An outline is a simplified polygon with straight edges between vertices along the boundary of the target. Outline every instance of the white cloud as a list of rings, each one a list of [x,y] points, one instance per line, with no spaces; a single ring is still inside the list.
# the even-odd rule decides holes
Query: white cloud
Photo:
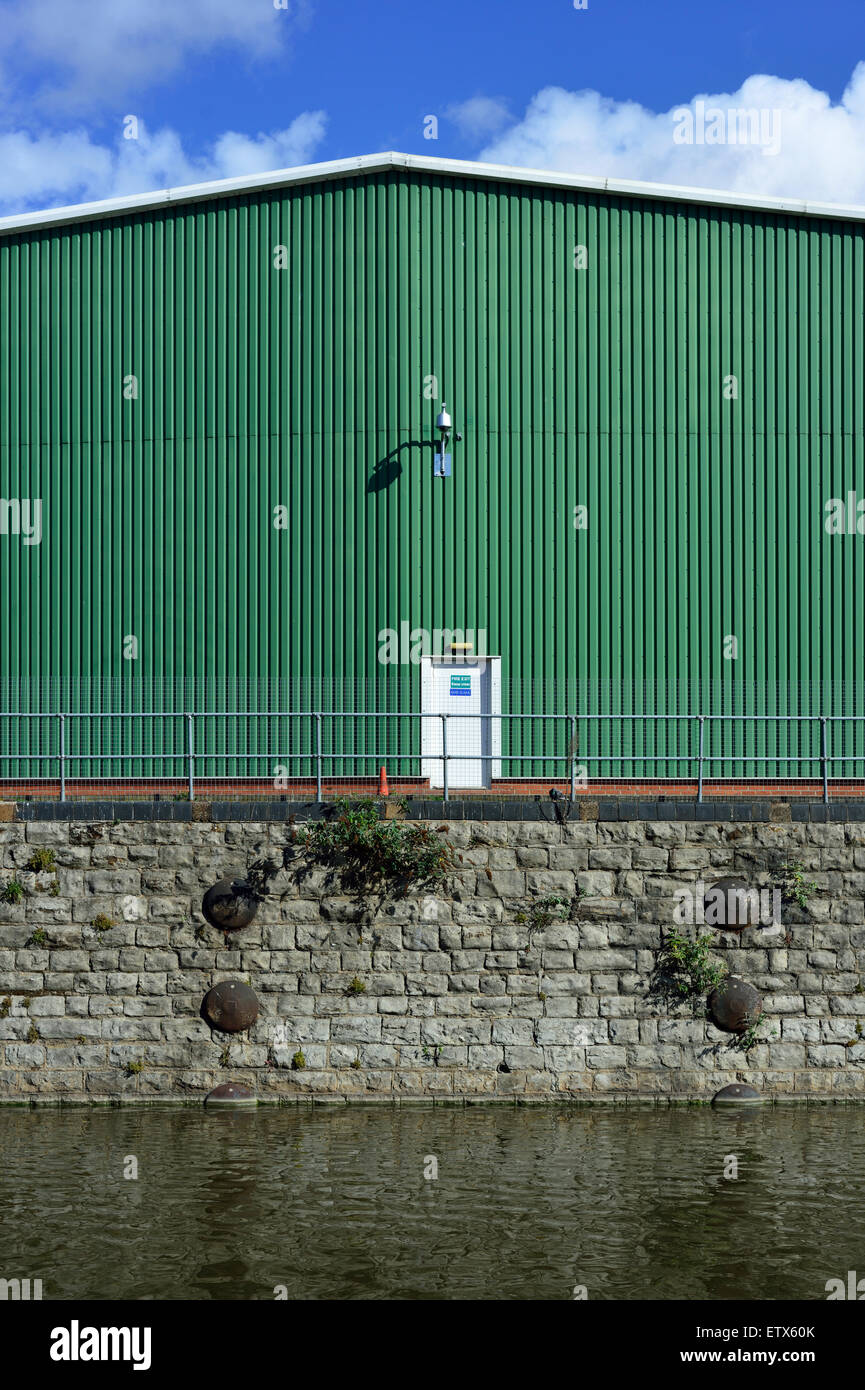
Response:
[[[281,169],[310,162],[325,133],[326,117],[322,111],[300,113],[286,129],[252,137],[234,132],[223,132],[204,156],[187,156],[177,133],[167,127],[150,134],[142,124],[138,140],[119,138],[114,146],[97,144],[85,129],[35,136],[23,131],[0,134],[0,209],[4,214],[59,204],[94,200],[229,177]]]
[[[171,76],[188,58],[228,45],[238,56],[260,58],[278,56],[288,35],[308,18],[310,0],[287,0],[287,9],[277,9],[271,0],[37,0],[6,0],[0,32],[0,91],[26,90],[28,103],[38,100],[47,105],[81,110],[107,103]],[[34,79],[40,82],[35,98],[32,90]]]
[[[463,102],[450,105],[445,111],[445,117],[455,123],[462,134],[477,139],[487,138],[499,131],[511,119],[507,103],[501,99],[477,96]]]
[[[865,62],[858,63],[838,104],[802,79],[788,80],[765,75],[750,76],[736,93],[699,95],[661,114],[633,102],[611,100],[594,91],[569,92],[559,88],[545,88],[532,99],[523,118],[482,149],[480,160],[593,175],[834,202],[865,203]],[[724,132],[731,133],[726,112],[753,109],[765,112],[762,143],[674,143],[674,130],[684,124],[675,114],[686,107],[696,117],[698,102],[703,102],[706,117],[714,107],[725,113]],[[777,153],[763,152],[776,143]],[[774,119],[776,139],[769,138]]]
[[[0,208],[5,214],[23,210],[35,202],[40,205],[68,192],[71,198],[76,190],[107,187],[110,178],[111,154],[108,149],[94,145],[84,131],[70,131],[57,136],[34,138],[24,131],[0,135]]]

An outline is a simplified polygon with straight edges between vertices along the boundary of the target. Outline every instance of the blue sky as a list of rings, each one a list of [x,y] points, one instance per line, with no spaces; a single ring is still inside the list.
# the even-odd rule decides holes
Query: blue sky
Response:
[[[0,211],[8,213],[385,149],[799,197],[865,204],[865,4],[862,0],[788,1],[592,0],[579,11],[571,0],[435,0],[195,0],[0,0]],[[712,139],[672,137],[683,108],[695,114],[698,101],[725,116]],[[765,115],[746,143],[726,121],[726,112],[747,108]],[[124,117],[137,117],[136,140],[124,138]],[[438,120],[436,140],[424,139],[424,117]]]

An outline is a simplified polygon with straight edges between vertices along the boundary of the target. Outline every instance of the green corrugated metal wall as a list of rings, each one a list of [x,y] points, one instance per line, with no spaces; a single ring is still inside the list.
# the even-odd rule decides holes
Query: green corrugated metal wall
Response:
[[[864,537],[825,534],[824,501],[865,487],[865,265],[863,225],[393,171],[0,237],[0,496],[43,498],[42,545],[0,536],[0,678],[29,708],[177,706],[177,694],[234,705],[238,688],[303,691],[312,708],[335,677],[347,702],[419,703],[414,671],[397,686],[377,663],[377,632],[389,626],[486,628],[489,652],[501,653],[507,706],[583,713],[587,707],[861,712]],[[449,482],[434,482],[429,445],[438,404],[423,391],[433,373],[463,435]],[[638,729],[633,742],[611,725],[603,751],[673,752],[675,738]],[[742,725],[735,748],[782,753],[788,744]],[[288,506],[289,530],[273,529],[272,509]],[[124,660],[124,635],[139,637],[138,660]],[[588,530],[573,529],[575,504],[588,506]],[[738,636],[738,660],[724,660],[725,635]],[[127,374],[138,377],[138,400],[123,399]],[[728,374],[738,378],[738,400],[723,399]],[[274,247],[285,245],[287,269],[274,268]],[[588,268],[575,269],[575,246],[586,247]]]

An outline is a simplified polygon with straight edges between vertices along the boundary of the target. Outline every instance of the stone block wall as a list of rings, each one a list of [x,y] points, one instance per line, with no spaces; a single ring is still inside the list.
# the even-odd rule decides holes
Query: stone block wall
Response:
[[[251,927],[226,936],[204,922],[202,895],[217,878],[244,875],[254,860],[283,851],[292,834],[286,822],[17,820],[0,824],[0,887],[21,883],[20,901],[0,901],[0,1100],[200,1099],[214,1086],[229,1079],[250,1085],[262,1099],[349,1098],[511,1098],[528,1100],[709,1099],[723,1084],[744,1080],[771,1096],[865,1099],[865,823],[616,821],[450,821],[446,833],[462,858],[446,893],[419,892],[373,904],[346,892],[337,873],[317,865],[303,878],[281,870]],[[804,910],[785,908],[781,932],[717,933],[717,956],[762,993],[766,1020],[747,1055],[707,1020],[701,1007],[658,997],[651,986],[662,929],[672,924],[677,891],[733,873],[755,886],[776,883],[782,861],[796,862],[816,885]],[[213,1033],[198,1012],[208,988],[225,978],[249,982],[261,1002],[260,1016],[247,1035]],[[519,914],[545,896],[569,901],[569,916],[533,932]],[[55,869],[28,869],[37,848],[53,851]]]

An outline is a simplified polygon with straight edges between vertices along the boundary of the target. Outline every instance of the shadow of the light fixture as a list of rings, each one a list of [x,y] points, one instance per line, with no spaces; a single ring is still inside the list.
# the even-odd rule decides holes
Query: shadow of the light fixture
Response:
[[[376,463],[374,470],[367,484],[367,492],[371,494],[385,490],[398,479],[402,472],[402,462],[400,456],[404,451],[416,449],[424,451],[436,449],[435,441],[429,440],[404,441]]]

